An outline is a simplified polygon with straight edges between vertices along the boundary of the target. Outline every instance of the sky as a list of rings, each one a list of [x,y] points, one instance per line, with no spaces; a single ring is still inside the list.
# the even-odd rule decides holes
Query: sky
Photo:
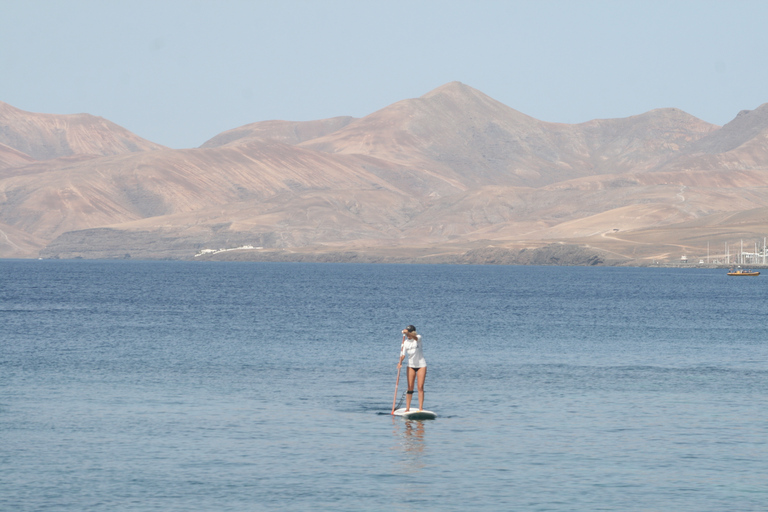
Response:
[[[58,114],[88,113],[108,119],[142,137],[173,148],[196,147],[221,132],[250,123],[274,119],[302,121],[349,115],[360,118],[403,99],[419,97],[448,82],[460,81],[525,114],[548,122],[581,123],[592,119],[630,117],[658,108],[675,107],[718,126],[728,122],[740,112],[768,102],[768,1],[542,0],[518,1],[468,0],[324,0],[215,0],[0,0],[0,100],[25,111]]]

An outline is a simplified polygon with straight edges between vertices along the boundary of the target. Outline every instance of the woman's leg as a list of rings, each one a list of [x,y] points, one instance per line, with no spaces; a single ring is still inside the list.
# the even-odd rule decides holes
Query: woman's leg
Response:
[[[417,373],[418,381],[419,406],[419,410],[423,410],[424,396],[424,386],[427,370],[426,366],[419,369]],[[410,388],[412,390],[412,384]]]
[[[417,372],[412,367],[407,367],[407,372],[408,390],[406,398],[406,411],[410,411],[410,408],[416,375]]]

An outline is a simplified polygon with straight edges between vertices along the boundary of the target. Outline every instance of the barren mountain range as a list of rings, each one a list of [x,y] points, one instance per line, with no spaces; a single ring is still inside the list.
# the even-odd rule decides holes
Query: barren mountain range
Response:
[[[88,115],[31,114],[0,102],[0,257],[230,259],[324,261],[423,261],[428,262],[630,264],[678,261],[683,254],[692,259],[721,258],[725,244],[754,243],[768,235],[768,104],[740,113],[722,128],[669,107],[626,118],[571,124],[539,122],[463,84],[453,81],[419,98],[401,101],[362,118],[341,117],[307,122],[269,121],[253,123],[221,133],[198,148],[175,150],[147,141],[106,120]]]

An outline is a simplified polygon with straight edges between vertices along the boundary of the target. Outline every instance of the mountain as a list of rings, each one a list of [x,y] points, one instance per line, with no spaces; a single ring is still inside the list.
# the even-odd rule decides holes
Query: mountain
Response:
[[[162,150],[81,160],[63,164],[59,159],[21,168],[22,175],[0,181],[0,198],[9,197],[0,209],[0,220],[16,225],[35,235],[50,240],[66,232],[122,223],[147,218],[158,220],[166,216],[247,201],[259,203],[280,193],[290,195],[304,190],[327,189],[392,189],[396,187],[379,178],[354,157],[334,157],[270,141],[208,149]]]
[[[626,119],[593,121],[579,125],[568,125],[542,122],[516,111],[461,83],[452,82],[419,98],[401,101],[363,118],[352,122],[336,132],[302,143],[303,147],[336,154],[363,154],[411,166],[416,163],[461,183],[466,188],[491,184],[495,185],[538,186],[595,174],[612,173],[651,166],[718,128],[676,109],[663,109]]]
[[[44,160],[73,155],[96,155],[105,156],[133,152],[139,152],[163,149],[163,147],[139,137],[111,122],[101,118],[86,114],[64,115],[39,114],[22,111],[0,101],[0,143],[23,153],[37,160]]]
[[[742,113],[721,128],[674,109],[659,109],[627,118],[596,120],[574,125],[542,122],[515,110],[466,85],[454,81],[417,98],[403,100],[362,118],[342,117],[304,122],[262,121],[224,131],[196,149],[172,150],[144,140],[108,121],[88,115],[64,116],[27,113],[1,103],[0,111],[0,257],[166,258],[251,259],[337,261],[371,261],[632,263],[679,259],[681,253],[703,254],[709,241],[720,246],[731,238],[765,237],[764,211],[768,206],[768,106]]]
[[[201,147],[206,148],[220,147],[225,145],[234,144],[240,145],[247,142],[271,140],[286,144],[293,145],[331,133],[342,128],[354,120],[354,118],[346,116],[322,120],[303,122],[277,121],[265,121],[254,123],[223,132],[204,143]]]
[[[686,169],[727,170],[761,170],[768,167],[768,102],[751,111],[746,110],[742,111],[731,121],[718,130],[700,139],[688,147],[668,165],[667,169],[682,170]]]
[[[727,153],[745,145],[756,141],[763,142],[768,131],[768,102],[753,110],[743,110],[732,120],[715,133],[702,138],[690,146],[688,153],[700,153],[712,155]]]

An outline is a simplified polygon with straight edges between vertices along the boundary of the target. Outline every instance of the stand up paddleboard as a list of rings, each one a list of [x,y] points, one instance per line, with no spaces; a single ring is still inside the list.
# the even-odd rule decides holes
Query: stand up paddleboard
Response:
[[[394,411],[394,416],[400,416],[406,419],[415,420],[427,420],[436,419],[437,416],[435,412],[424,410],[419,410],[416,408],[412,408],[407,413],[405,408],[401,408]]]

